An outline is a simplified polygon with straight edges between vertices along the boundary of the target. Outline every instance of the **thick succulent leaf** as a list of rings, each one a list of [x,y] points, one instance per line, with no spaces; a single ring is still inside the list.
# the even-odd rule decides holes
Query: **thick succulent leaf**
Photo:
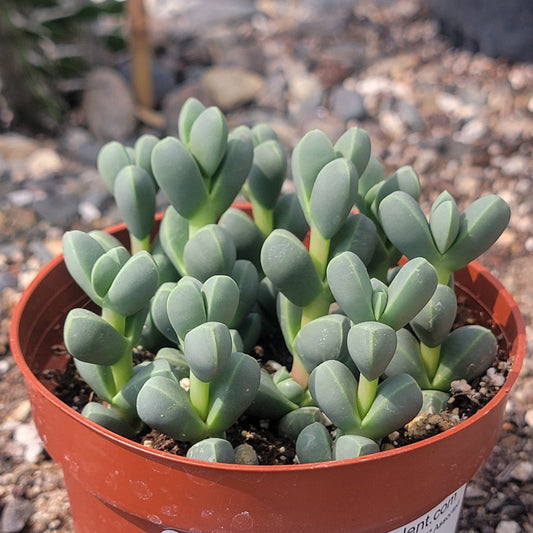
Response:
[[[84,417],[109,430],[130,439],[136,435],[138,429],[131,423],[131,419],[122,412],[112,407],[108,407],[100,403],[94,402],[89,402],[83,409],[81,413]]]
[[[99,151],[97,159],[97,169],[102,179],[108,190],[112,193],[114,192],[114,185],[115,179],[120,170],[126,166],[134,163],[127,149],[120,143],[116,141],[111,141],[104,145]]]
[[[510,218],[510,209],[508,204],[500,197],[496,195],[488,195],[477,200],[467,207],[461,217],[459,232],[454,242],[443,256],[443,263],[452,271],[459,270],[491,247],[508,225]]]
[[[469,325],[454,330],[441,345],[440,362],[432,382],[432,388],[444,391],[448,391],[452,381],[459,379],[471,380],[483,374],[495,359],[497,352],[497,342],[493,334],[487,329],[477,325]]]
[[[298,239],[303,240],[308,232],[309,228],[302,209],[297,197],[296,193],[289,193],[287,194],[283,194],[278,200],[273,211],[273,224],[275,228],[286,229],[295,235]]]
[[[90,236],[100,244],[104,249],[104,250],[108,251],[116,247],[123,246],[121,242],[115,237],[109,233],[105,231],[99,230],[93,230],[88,233],[89,237]]]
[[[158,288],[159,279],[159,275],[156,264],[151,255],[145,251],[141,251],[132,256],[122,268],[115,278],[106,296],[106,304],[116,312],[124,316],[129,316],[134,314],[140,310],[148,304]]]
[[[134,145],[135,159],[135,164],[145,170],[151,178],[157,191],[158,186],[153,175],[151,164],[151,157],[153,149],[160,140],[155,135],[147,134],[142,134],[137,140]]]
[[[140,167],[133,165],[129,165],[121,170],[116,177],[114,187],[114,194],[117,205],[122,218],[126,224],[128,231],[138,239],[142,239],[150,235],[154,223],[154,219],[156,208],[156,191],[153,180],[147,172]]]
[[[208,224],[200,229],[185,245],[183,258],[187,274],[196,278],[203,282],[209,278],[217,274],[230,275],[232,271],[236,258],[236,248],[231,237],[222,227],[215,224]]]
[[[257,301],[257,297],[259,282],[259,278],[256,267],[250,261],[244,260],[237,260],[232,271],[231,277],[237,284],[239,294],[237,307],[233,318],[230,323],[230,327],[238,327],[245,318],[251,312]]]
[[[285,343],[290,352],[293,350],[294,340],[301,327],[302,312],[302,308],[293,303],[285,296],[281,293],[278,293],[276,300],[276,312],[278,319]]]
[[[300,464],[311,463],[328,461],[332,460],[332,440],[329,432],[325,426],[319,422],[314,422],[302,429],[296,440],[296,454]]]
[[[228,128],[226,120],[222,113],[218,108],[213,106],[206,109],[200,113],[194,121],[190,130],[189,138],[187,144],[191,152],[197,161],[205,176],[209,177],[213,175],[224,157],[228,140]]]
[[[128,251],[124,247],[120,246],[112,249],[103,254],[94,264],[91,274],[91,285],[100,298],[104,298],[109,290],[115,278],[126,263],[131,257]]]
[[[269,125],[265,123],[259,123],[252,128],[251,132],[254,144],[254,146],[270,141],[270,140],[277,141],[279,140],[277,135],[274,129]]]
[[[460,227],[460,214],[455,201],[450,194],[445,191],[439,195],[433,205],[430,214],[430,228],[437,248],[441,254],[445,253],[456,238]]]
[[[440,255],[435,245],[425,216],[418,202],[407,193],[402,191],[396,191],[385,197],[379,205],[379,215],[382,226],[387,236],[394,246],[409,258],[422,257],[426,258],[431,264],[440,261]]]
[[[103,365],[111,365],[117,362],[130,348],[129,341],[100,316],[86,309],[77,308],[71,310],[66,317],[64,328],[64,338],[67,349],[75,358],[88,363]]]
[[[272,376],[272,380],[278,389],[287,398],[291,401],[297,404],[300,404],[304,397],[305,391],[303,387],[293,379],[287,368],[283,366],[276,371]]]
[[[454,290],[447,285],[439,284],[430,300],[418,314],[410,321],[410,325],[417,336],[424,344],[430,347],[435,347],[443,343],[451,330],[456,316],[457,308],[457,301]]]
[[[273,209],[280,194],[285,175],[287,163],[287,158],[284,150],[279,142],[275,140],[268,140],[256,146],[253,153],[253,163],[247,180],[248,188],[254,199],[262,206],[267,209]]]
[[[179,214],[187,219],[194,217],[208,201],[208,192],[206,188],[200,171],[193,156],[189,152],[185,144],[176,138],[168,137],[157,143],[153,149],[151,163],[155,179],[169,201]]]
[[[377,230],[371,219],[362,214],[356,214],[350,213],[341,227],[331,240],[330,251],[330,259],[341,253],[347,251],[353,252],[362,260],[365,265],[369,264],[374,254],[378,240]]]
[[[439,413],[449,407],[450,394],[442,391],[434,390],[423,390],[423,403],[421,408],[421,412],[435,414]]]
[[[389,285],[387,305],[379,320],[397,330],[403,327],[423,309],[434,293],[438,283],[438,277],[435,268],[424,258],[418,257],[407,262],[400,270]]]
[[[239,302],[239,288],[237,284],[231,277],[223,275],[216,275],[206,280],[202,288],[204,303],[207,313],[207,320],[213,322],[220,322],[226,325],[230,324],[236,312]]]
[[[224,157],[212,180],[212,184],[209,195],[215,219],[217,219],[228,209],[235,199],[245,182],[252,164],[253,154],[253,146],[250,140],[243,138],[236,138],[229,140]]]
[[[176,348],[168,347],[163,347],[158,350],[154,361],[162,360],[168,362],[174,375],[179,379],[189,376],[189,367],[183,352]]]
[[[210,431],[215,433],[224,431],[232,425],[245,411],[250,406],[256,395],[260,384],[260,368],[258,362],[250,356],[241,352],[233,352],[227,365],[224,366],[210,385],[209,412],[206,422]]]
[[[334,145],[334,149],[336,153],[351,161],[357,170],[357,176],[361,176],[366,168],[370,158],[371,152],[371,141],[367,132],[360,128],[354,127],[346,131],[338,140]]]
[[[180,385],[176,379],[172,379],[162,376],[154,376],[147,381],[138,393],[137,402],[137,411],[140,418],[150,427],[170,436],[179,441],[197,441],[207,436],[207,430],[206,426],[197,413],[190,402],[188,393]]]
[[[184,342],[184,353],[191,372],[201,381],[205,383],[210,383],[229,361],[232,350],[232,339],[229,329],[224,324],[217,322],[207,322],[196,327],[187,333]]]
[[[314,130],[307,133],[298,143],[294,149],[291,161],[293,179],[299,200],[306,218],[309,223],[309,203],[313,187],[317,176],[321,169],[328,163],[336,158],[332,143],[326,134],[320,130]]]
[[[422,405],[422,393],[414,378],[406,374],[400,374],[388,378],[379,385],[375,399],[370,409],[362,421],[359,434],[374,440],[379,440],[393,431],[403,426],[417,415]]]
[[[167,302],[170,294],[176,285],[176,283],[170,282],[166,282],[159,287],[151,301],[150,306],[150,317],[158,331],[175,344],[178,344],[179,340],[170,321],[169,312],[167,309]]]
[[[420,182],[418,177],[414,170],[411,166],[406,165],[395,171],[382,185],[379,189],[373,204],[378,208],[384,198],[395,191],[402,191],[406,193],[416,201],[418,201],[420,196],[421,190]]]
[[[281,437],[288,438],[292,440],[296,440],[301,431],[306,427],[316,422],[323,424],[325,423],[324,417],[319,408],[312,406],[305,407],[301,407],[286,414],[280,419],[277,425],[277,432]]]
[[[378,279],[372,278],[371,281],[373,291],[372,298],[372,304],[374,315],[378,321],[386,308],[388,300],[388,289],[387,285]]]
[[[379,452],[380,450],[379,445],[374,440],[358,435],[342,435],[336,439],[333,451],[335,461],[336,460],[349,459]]]
[[[112,404],[132,416],[136,416],[136,405],[138,393],[149,378],[156,375],[160,375],[172,379],[176,379],[171,369],[169,362],[163,359],[157,359],[135,367],[134,375],[116,395],[112,400]]]
[[[116,394],[117,390],[114,378],[112,367],[94,364],[82,361],[75,358],[73,360],[77,371],[82,378],[89,386],[96,395],[102,400],[111,403],[113,398]]]
[[[228,463],[232,464],[235,463],[235,452],[230,442],[222,438],[210,437],[192,445],[187,452],[186,457],[190,459],[205,461],[209,462]]]
[[[355,325],[350,329],[347,338],[347,346],[351,357],[359,371],[369,382],[378,379],[384,371],[391,360],[395,352],[397,343],[395,331],[390,327],[384,324],[377,322],[364,322]]]
[[[179,137],[184,143],[188,144],[189,142],[191,129],[195,121],[198,117],[206,108],[200,101],[192,97],[186,100],[180,111],[178,119],[178,133]]]
[[[321,235],[326,239],[331,239],[342,226],[355,203],[357,192],[357,172],[352,162],[344,158],[338,158],[325,165],[320,171],[316,178],[310,198],[309,211],[312,226],[317,228]]]
[[[171,205],[166,210],[161,222],[159,233],[161,245],[169,259],[174,267],[181,275],[185,275],[185,266],[183,262],[183,255],[185,246],[189,239],[189,224],[186,218],[182,217]]]
[[[263,245],[261,253],[261,263],[264,272],[276,287],[283,294],[296,305],[303,307],[312,302],[322,290],[322,284],[308,251],[304,245],[292,233],[282,229],[276,229],[268,236]]]
[[[187,333],[199,325],[207,321],[207,312],[202,292],[202,284],[194,278],[187,276],[180,279],[175,287],[169,292],[166,303],[169,322],[180,340],[184,339]]]
[[[230,208],[223,214],[218,223],[222,227],[229,233],[236,247],[237,258],[250,260],[256,267],[260,267],[260,258],[261,248],[264,241],[264,237],[261,231],[249,216],[240,209]]]
[[[67,268],[73,279],[94,302],[101,305],[101,299],[93,288],[91,278],[92,269],[97,261],[106,251],[102,245],[97,240],[87,233],[77,230],[65,232],[62,239],[64,260]]]
[[[427,389],[431,387],[427,372],[421,356],[420,344],[416,338],[407,329],[401,329],[396,332],[397,340],[397,346],[393,357],[384,372],[384,375],[388,377],[401,374],[409,374],[414,378],[422,389]]]
[[[252,403],[247,410],[250,415],[259,418],[267,418],[275,420],[292,410],[298,408],[298,405],[291,401],[277,388],[272,379],[272,375],[265,370],[261,370],[260,375],[260,384],[256,395]]]
[[[330,289],[336,301],[344,313],[355,323],[375,320],[372,303],[373,289],[365,265],[359,257],[351,252],[344,252],[331,260],[327,268],[327,278]]]
[[[323,363],[312,371],[309,381],[309,390],[315,402],[336,427],[345,432],[352,432],[360,427],[360,419],[357,406],[357,383],[351,371],[342,362],[331,360]]]
[[[344,362],[348,358],[347,339],[348,332],[350,329],[350,319],[344,315],[332,314],[313,320],[302,327],[296,336],[294,343],[295,350],[301,360],[306,371],[309,373],[320,364],[325,361],[332,359]]]
[[[371,155],[367,165],[363,173],[359,175],[358,189],[359,199],[362,201],[370,189],[379,183],[380,183],[386,179],[386,174],[383,166],[375,156]],[[358,200],[357,205],[361,210],[361,206]]]

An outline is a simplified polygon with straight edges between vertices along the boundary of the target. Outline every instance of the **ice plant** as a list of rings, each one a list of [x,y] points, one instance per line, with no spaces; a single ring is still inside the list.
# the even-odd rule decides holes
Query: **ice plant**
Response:
[[[427,219],[419,203],[422,187],[412,167],[402,167],[387,178],[383,167],[371,152],[370,138],[361,128],[351,128],[334,142],[319,130],[310,131],[297,143],[290,160],[295,193],[282,194],[288,164],[286,152],[270,125],[241,126],[231,131],[221,111],[190,98],[180,112],[178,137],[142,136],[132,149],[112,141],[101,150],[97,166],[125,221],[130,235],[132,255],[116,240],[103,232],[67,232],[63,242],[68,271],[100,310],[74,309],[68,314],[64,329],[65,343],[79,371],[98,397],[83,410],[86,416],[115,431],[131,437],[145,425],[190,445],[187,457],[211,461],[257,463],[258,457],[246,443],[234,448],[224,437],[242,415],[275,421],[279,434],[294,440],[299,462],[327,461],[379,452],[381,439],[406,424],[420,412],[445,409],[452,380],[480,377],[494,360],[497,348],[495,335],[477,324],[454,328],[457,306],[452,275],[493,244],[509,222],[509,207],[495,194],[480,198],[462,212],[447,191],[438,196]],[[288,366],[261,367],[252,350],[267,329],[272,332],[278,326],[292,361]],[[169,203],[157,232],[154,225],[155,198],[160,190]],[[231,205],[240,192],[250,201],[252,217]],[[154,355],[134,366],[132,351],[140,344]]]

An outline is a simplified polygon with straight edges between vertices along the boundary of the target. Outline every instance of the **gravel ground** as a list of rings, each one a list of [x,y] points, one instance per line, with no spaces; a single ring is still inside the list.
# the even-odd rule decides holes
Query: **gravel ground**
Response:
[[[73,110],[62,133],[56,137],[32,137],[11,132],[0,134],[0,505],[4,531],[71,533],[72,525],[61,473],[43,450],[33,427],[23,384],[8,348],[8,327],[12,307],[38,270],[59,251],[61,234],[67,229],[104,228],[118,219],[109,198],[94,169],[95,154],[106,131],[122,124],[125,137],[155,130],[161,136],[171,131],[176,108],[190,93],[227,107],[230,124],[270,121],[289,148],[303,132],[319,126],[334,138],[349,125],[358,124],[371,134],[374,152],[390,171],[404,164],[412,164],[423,182],[425,207],[446,187],[463,207],[481,194],[492,192],[502,195],[512,206],[511,224],[493,248],[480,259],[515,296],[525,317],[529,339],[533,325],[533,258],[533,64],[513,63],[454,49],[438,35],[436,23],[429,17],[423,0],[373,1],[312,0],[296,2],[265,0],[232,2],[220,0],[212,13],[202,8],[199,0],[192,2],[154,0],[153,25],[160,53],[157,59],[172,87],[159,82],[161,113],[147,125],[125,118],[123,124],[87,99],[82,110]],[[500,440],[490,459],[468,486],[459,528],[462,533],[516,533],[533,531],[533,367],[530,342],[524,369],[510,397]],[[230,103],[216,92],[228,70],[237,67],[243,83],[232,83]],[[106,93],[112,109],[127,101],[123,94]]]

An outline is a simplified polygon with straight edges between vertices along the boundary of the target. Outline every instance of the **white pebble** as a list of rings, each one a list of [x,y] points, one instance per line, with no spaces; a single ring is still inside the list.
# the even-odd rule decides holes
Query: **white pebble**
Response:
[[[525,421],[528,426],[532,428],[533,428],[533,408],[527,411],[525,415]]]
[[[502,520],[496,528],[495,533],[520,533],[522,530],[520,526],[517,522],[509,520]]]
[[[514,480],[525,482],[530,480],[533,476],[533,463],[525,461],[520,461],[511,472],[511,476]]]

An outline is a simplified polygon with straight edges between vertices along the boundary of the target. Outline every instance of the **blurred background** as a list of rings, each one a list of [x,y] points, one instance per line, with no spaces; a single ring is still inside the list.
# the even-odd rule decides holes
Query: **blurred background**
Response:
[[[530,339],[533,326],[533,157],[533,1],[526,0],[0,0],[0,530],[16,532],[71,531],[67,500],[58,468],[48,458],[35,434],[21,380],[8,348],[9,315],[21,293],[42,266],[61,250],[61,234],[66,230],[103,228],[119,220],[110,197],[95,171],[97,152],[110,138],[132,144],[140,134],[150,132],[160,137],[176,134],[179,109],[191,95],[208,105],[218,105],[225,113],[231,126],[269,122],[289,151],[305,132],[320,127],[334,140],[348,127],[358,125],[370,133],[374,152],[390,174],[401,165],[412,165],[422,180],[424,208],[445,188],[464,206],[488,192],[500,194],[512,206],[511,224],[494,247],[480,259],[514,294],[524,313]],[[530,356],[512,396],[501,439],[493,457],[468,488],[459,530],[463,533],[516,533],[533,531],[533,366]]]

